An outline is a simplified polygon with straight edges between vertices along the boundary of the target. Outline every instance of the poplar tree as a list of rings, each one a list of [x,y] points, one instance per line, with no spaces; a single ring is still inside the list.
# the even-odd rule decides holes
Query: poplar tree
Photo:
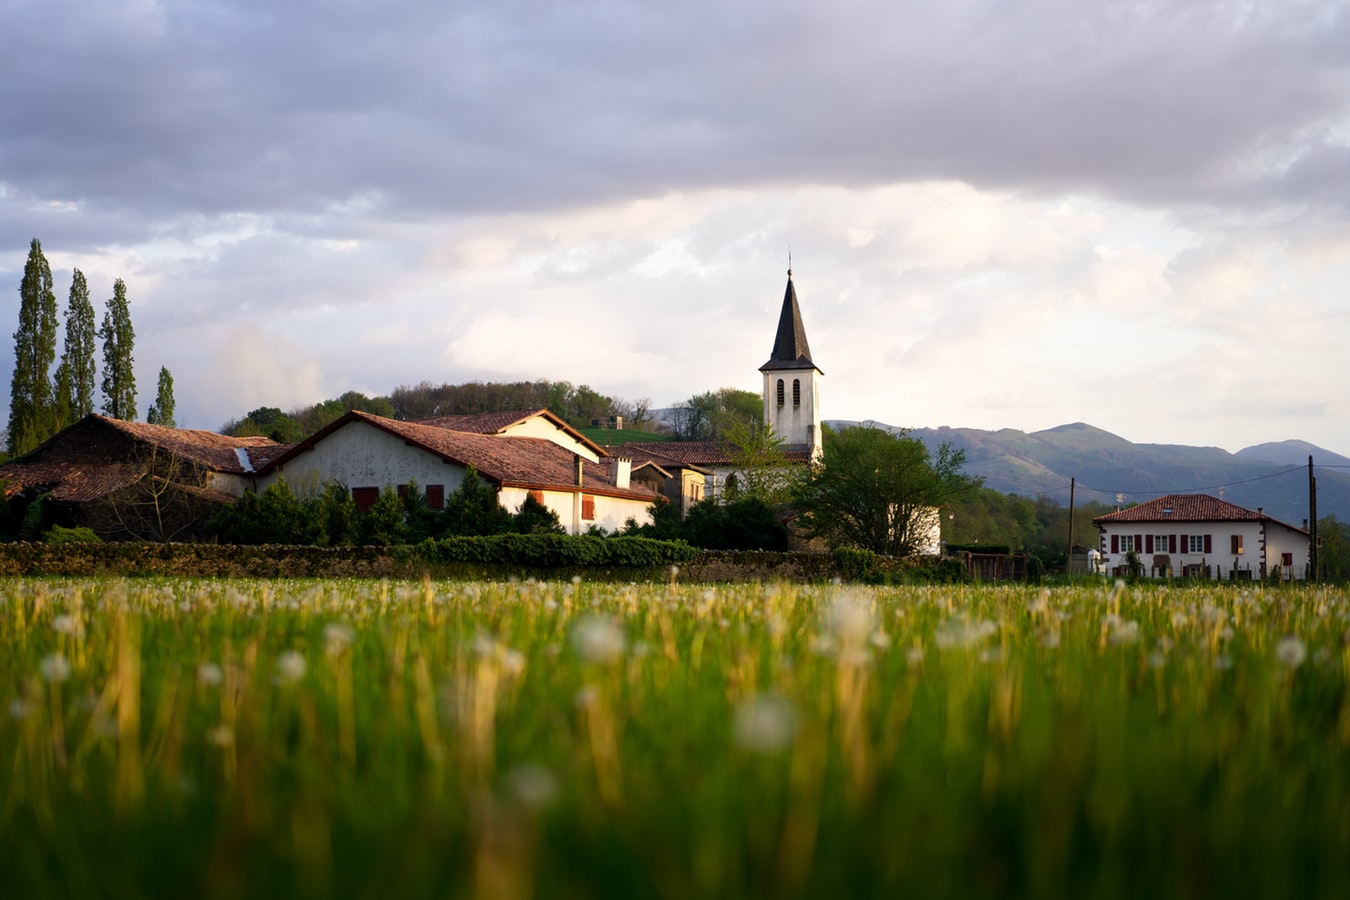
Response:
[[[125,285],[121,278],[114,283],[114,296],[107,301],[105,314],[98,335],[103,340],[103,374],[101,388],[104,395],[103,412],[113,418],[130,421],[135,419],[136,388],[133,367],[134,330],[132,326]]]
[[[18,329],[15,333],[15,366],[12,381],[7,450],[12,456],[25,453],[33,449],[53,433],[54,415],[53,391],[50,370],[55,358],[57,319],[57,309],[51,270],[38,239],[33,238],[20,287],[21,300]]]
[[[159,374],[156,400],[147,413],[146,421],[150,424],[155,424],[170,427],[177,427],[174,417],[175,413],[175,403],[173,389],[173,378],[167,367],[162,367]]]
[[[66,315],[64,349],[56,380],[57,426],[63,427],[93,412],[96,386],[96,322],[85,276],[77,267],[73,274]]]

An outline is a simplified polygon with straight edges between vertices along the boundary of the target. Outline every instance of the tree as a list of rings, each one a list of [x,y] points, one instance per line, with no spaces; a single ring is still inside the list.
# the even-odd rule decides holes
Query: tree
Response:
[[[730,446],[730,458],[737,475],[734,499],[752,497],[772,506],[789,503],[797,493],[799,480],[807,473],[806,468],[788,459],[783,449],[783,442],[768,426],[754,422],[739,421],[732,424],[724,437]]]
[[[815,467],[800,494],[801,521],[808,536],[825,538],[832,546],[853,546],[892,556],[904,556],[912,553],[934,509],[964,497],[983,481],[960,473],[965,454],[944,442],[933,460],[923,442],[904,433],[895,434],[875,428],[849,427],[837,433],[825,430],[823,462]]]
[[[789,533],[770,505],[758,497],[743,497],[724,504],[710,498],[695,504],[680,527],[679,536],[694,546],[712,550],[754,550],[786,551]]]
[[[525,534],[561,534],[566,533],[556,512],[541,502],[532,494],[527,494],[520,508],[512,517],[511,530],[516,533]]]
[[[86,279],[78,267],[73,274],[66,315],[64,346],[56,380],[56,396],[58,428],[72,423],[93,412],[96,386],[96,321]]]
[[[54,393],[49,371],[55,359],[57,321],[57,309],[51,270],[38,239],[33,238],[20,287],[21,298],[18,329],[15,333],[15,364],[12,382],[7,448],[11,456],[31,451],[54,433],[55,417]]]
[[[444,514],[444,533],[453,536],[467,536],[501,534],[511,530],[511,514],[499,504],[496,489],[481,479],[473,466],[469,466],[458,489],[446,499]]]
[[[112,418],[130,421],[135,419],[136,386],[134,372],[134,331],[131,320],[125,285],[121,278],[114,283],[114,296],[108,300],[103,321],[98,333],[103,342],[103,375],[101,387],[104,395],[103,411]]]
[[[166,367],[161,367],[159,375],[156,400],[147,413],[146,423],[161,425],[172,428],[177,427],[175,419],[175,404],[172,375]]]

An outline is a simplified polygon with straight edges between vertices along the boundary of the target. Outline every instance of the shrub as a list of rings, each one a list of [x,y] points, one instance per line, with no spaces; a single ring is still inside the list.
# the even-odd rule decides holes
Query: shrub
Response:
[[[92,529],[84,526],[70,528],[54,525],[43,536],[43,542],[49,544],[90,543],[101,543],[102,541]]]

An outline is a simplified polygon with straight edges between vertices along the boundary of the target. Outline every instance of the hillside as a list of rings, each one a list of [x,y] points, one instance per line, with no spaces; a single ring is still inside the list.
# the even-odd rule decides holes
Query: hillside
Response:
[[[1342,471],[1319,466],[1350,466],[1350,459],[1298,440],[1250,447],[1235,454],[1213,447],[1134,443],[1082,422],[1031,433],[1010,429],[994,431],[949,427],[914,429],[910,433],[932,448],[945,441],[966,452],[968,474],[983,475],[987,486],[996,490],[1028,496],[1044,494],[1068,505],[1070,478],[1076,479],[1076,499],[1115,504],[1119,493],[1127,504],[1145,501],[1162,494],[1188,492],[1209,493],[1248,508],[1262,507],[1267,514],[1297,527],[1308,517],[1307,457],[1311,454],[1317,467],[1318,516],[1334,515],[1342,521],[1350,521],[1350,469]],[[898,431],[880,422],[831,422],[833,427],[859,423]]]

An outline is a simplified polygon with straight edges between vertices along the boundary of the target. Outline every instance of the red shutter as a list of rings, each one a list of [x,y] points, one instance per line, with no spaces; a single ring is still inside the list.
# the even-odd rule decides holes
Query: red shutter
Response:
[[[436,510],[444,509],[444,485],[428,485],[426,489],[426,502],[429,509]]]
[[[542,491],[535,490],[537,491],[530,491],[529,493],[536,501],[542,505],[544,502],[544,495]]]
[[[1212,536],[1209,534],[1205,534],[1203,544],[1205,553],[1208,554],[1212,553]]]
[[[1145,546],[1146,548],[1144,552],[1150,554],[1154,553],[1154,537],[1152,534],[1148,534],[1145,539]]]
[[[356,508],[361,512],[368,512],[379,499],[379,489],[374,487],[360,487],[352,489],[352,495]]]
[[[1177,537],[1174,533],[1168,536],[1168,552],[1174,554],[1177,552]]]
[[[1119,553],[1119,535],[1113,534],[1111,536],[1111,550],[1110,552],[1114,554]]]
[[[1189,539],[1186,534],[1182,534],[1180,538],[1180,552],[1184,554],[1189,553]]]
[[[1136,552],[1143,552],[1144,540],[1142,534],[1137,534],[1135,537],[1135,541],[1134,545]]]
[[[582,520],[595,520],[595,498],[592,496],[584,496],[582,502]]]

